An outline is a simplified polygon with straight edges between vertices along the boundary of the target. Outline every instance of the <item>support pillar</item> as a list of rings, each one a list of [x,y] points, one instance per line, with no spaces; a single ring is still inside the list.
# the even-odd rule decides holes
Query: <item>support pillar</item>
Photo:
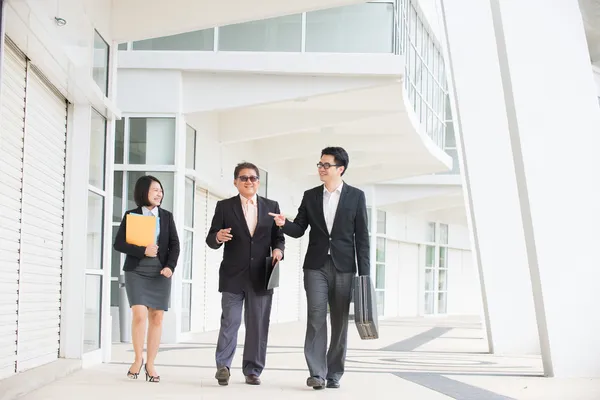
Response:
[[[473,238],[473,251],[479,270],[489,348],[490,352],[502,354],[539,354],[540,350],[532,296],[525,242],[510,141],[492,17],[489,1],[475,0],[443,1],[443,10],[447,40],[450,97],[464,181],[463,186]]]
[[[490,0],[486,2],[472,0],[459,2],[443,1],[445,20],[459,123],[462,155],[466,168],[467,188],[486,295],[493,343],[506,343],[509,337],[522,344],[531,340],[532,328],[528,318],[533,302],[545,375],[560,377],[600,377],[600,315],[597,311],[596,285],[600,278],[600,271],[590,253],[600,240],[600,192],[597,187],[600,163],[597,153],[600,143],[600,116],[581,14],[577,0],[556,0],[550,8],[545,0],[531,0],[526,2]]]

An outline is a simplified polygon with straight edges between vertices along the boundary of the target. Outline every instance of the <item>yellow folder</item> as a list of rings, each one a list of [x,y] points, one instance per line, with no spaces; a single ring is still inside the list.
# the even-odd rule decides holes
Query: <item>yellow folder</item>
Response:
[[[156,239],[156,226],[157,224],[156,217],[152,216],[146,216],[135,214],[128,214],[126,217],[126,242],[133,245],[142,246],[146,247],[155,243]]]

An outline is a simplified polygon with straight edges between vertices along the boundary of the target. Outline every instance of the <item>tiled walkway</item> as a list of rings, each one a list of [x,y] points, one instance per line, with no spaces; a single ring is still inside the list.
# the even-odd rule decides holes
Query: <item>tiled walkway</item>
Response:
[[[483,400],[539,399],[550,400],[600,400],[600,379],[559,380],[541,377],[541,361],[537,356],[503,357],[486,354],[482,330],[477,320],[472,318],[452,318],[447,319],[402,319],[381,321],[381,339],[373,341],[361,341],[351,324],[346,373],[341,382],[342,388],[315,391],[305,386],[307,372],[303,354],[304,325],[300,323],[273,325],[269,342],[269,352],[261,386],[249,386],[245,384],[239,367],[241,363],[241,351],[237,352],[229,387],[219,387],[214,379],[214,351],[216,340],[216,332],[197,334],[192,341],[162,348],[157,361],[157,368],[163,380],[160,384],[147,383],[143,380],[131,381],[124,377],[133,355],[129,345],[114,345],[113,362],[77,372],[22,398],[24,400],[102,399],[119,400],[126,398],[196,400],[243,398],[248,400],[329,398],[327,399],[389,399],[434,400],[438,399]]]

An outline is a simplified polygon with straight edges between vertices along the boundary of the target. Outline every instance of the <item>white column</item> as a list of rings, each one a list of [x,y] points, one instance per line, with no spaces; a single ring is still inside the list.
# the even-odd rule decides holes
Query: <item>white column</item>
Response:
[[[468,99],[476,97],[476,90],[469,88],[467,62],[454,63],[456,90],[464,137],[465,155],[469,172],[493,167],[498,151],[489,145],[475,147],[477,134],[492,137],[500,136],[510,144],[511,154],[504,154],[504,165],[512,166],[517,193],[504,193],[490,177],[482,188],[483,182],[470,181],[470,186],[477,230],[489,220],[488,215],[478,220],[477,209],[488,199],[475,197],[477,192],[493,188],[493,192],[502,194],[503,199],[496,200],[498,214],[513,218],[505,213],[504,202],[511,204],[518,198],[523,233],[516,237],[508,237],[496,246],[524,240],[528,262],[545,375],[561,377],[599,377],[600,335],[600,314],[597,310],[596,286],[600,278],[600,269],[595,265],[591,254],[600,237],[597,227],[600,223],[600,192],[597,187],[599,162],[596,152],[600,144],[600,117],[582,19],[577,0],[555,0],[550,6],[546,0],[531,0],[527,2],[492,0],[485,13],[476,0],[460,3],[469,5],[458,10],[453,1],[445,2],[451,56],[456,55],[458,60],[466,47],[471,48],[472,63],[487,71],[486,78],[497,80],[500,74],[503,91],[498,97],[484,93],[486,84],[479,73],[473,77],[482,88],[476,109]],[[461,32],[473,25],[471,18],[484,22],[495,30],[496,42],[491,45],[497,52],[497,65],[491,74],[487,64],[480,65],[479,58],[489,52],[490,41],[485,48],[478,44],[483,30],[467,38]],[[501,131],[496,128],[497,120],[490,120],[486,125],[472,126],[464,123],[489,106],[497,106],[500,95],[506,111],[506,120]],[[484,274],[489,270],[483,255],[482,236],[478,233]],[[491,160],[486,163],[471,154],[477,150]],[[512,293],[503,297],[510,301]],[[492,24],[488,21],[491,8]],[[493,310],[490,314],[493,325]]]
[[[443,11],[448,45],[449,73],[448,77],[452,109],[463,174],[465,195],[473,234],[473,255],[479,268],[488,340],[490,352],[509,354],[539,354],[539,344],[523,229],[505,107],[490,5],[488,1],[476,0],[443,1]]]
[[[114,173],[115,135],[116,119],[107,120],[105,166],[105,187],[104,220],[103,265],[104,270],[102,296],[102,316],[101,335],[102,361],[106,363],[110,362],[112,358],[112,330],[113,322],[111,314],[111,283],[113,243],[112,242],[112,227],[114,200]],[[118,54],[118,43],[112,42],[109,58],[109,86],[108,95],[112,102],[116,102],[117,98]],[[120,317],[117,311],[115,318]]]
[[[492,6],[511,137],[525,233],[545,373],[550,376],[565,377],[600,377],[600,314],[597,309],[597,284],[600,280],[600,268],[595,267],[587,250],[595,248],[600,237],[597,227],[600,222],[600,193],[598,189],[599,163],[597,153],[600,143],[600,116],[581,13],[577,0],[554,1],[551,8],[544,0],[531,0],[518,5],[514,2],[492,0]],[[550,54],[556,55],[551,62],[544,58]],[[531,20],[536,22],[536,28],[531,30]]]
[[[182,114],[178,114],[176,120],[175,151],[175,162],[176,172],[174,178],[174,195],[173,210],[172,210],[180,241],[180,253],[176,269],[172,278],[171,301],[169,311],[165,313],[163,327],[162,343],[177,343],[181,334],[182,292],[182,273],[184,257],[184,249],[183,245],[184,241],[185,179],[185,156],[186,126],[185,119]]]
[[[85,280],[87,233],[87,217],[89,166],[89,159],[91,120],[91,109],[89,105],[76,103],[69,108],[69,114],[67,139],[64,232],[63,271],[61,311],[60,357],[81,359],[83,355],[83,345],[85,300]]]

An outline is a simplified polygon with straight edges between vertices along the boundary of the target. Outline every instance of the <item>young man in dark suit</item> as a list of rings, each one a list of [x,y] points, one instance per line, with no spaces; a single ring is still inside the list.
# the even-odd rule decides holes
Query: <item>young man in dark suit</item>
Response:
[[[285,234],[295,238],[301,237],[309,225],[311,226],[309,242],[304,264],[304,283],[307,299],[307,326],[304,351],[310,374],[306,384],[314,389],[333,388],[340,388],[339,382],[343,374],[346,354],[348,321],[353,278],[358,270],[359,275],[370,275],[370,263],[368,221],[365,196],[364,192],[343,182],[342,177],[348,167],[349,159],[347,152],[342,147],[326,147],[322,152],[320,161],[317,165],[320,177],[323,184],[305,192],[296,217],[293,222],[276,213],[271,214],[277,225],[281,227]],[[327,350],[327,307],[329,303],[332,332],[330,346]]]
[[[283,232],[275,224],[269,213],[280,213],[278,202],[258,196],[257,193],[260,183],[259,169],[252,163],[239,163],[234,172],[234,183],[240,194],[218,202],[206,242],[209,247],[217,249],[224,244],[223,260],[219,270],[219,290],[222,294],[222,317],[216,352],[216,361],[217,371],[215,377],[220,385],[227,385],[230,377],[230,368],[237,344],[237,337],[242,315],[242,305],[245,309],[244,319],[246,331],[242,366],[247,384],[260,385],[260,376],[265,365],[267,345],[273,290],[266,290],[265,265],[266,258],[272,255],[274,263],[283,259],[285,243]]]

